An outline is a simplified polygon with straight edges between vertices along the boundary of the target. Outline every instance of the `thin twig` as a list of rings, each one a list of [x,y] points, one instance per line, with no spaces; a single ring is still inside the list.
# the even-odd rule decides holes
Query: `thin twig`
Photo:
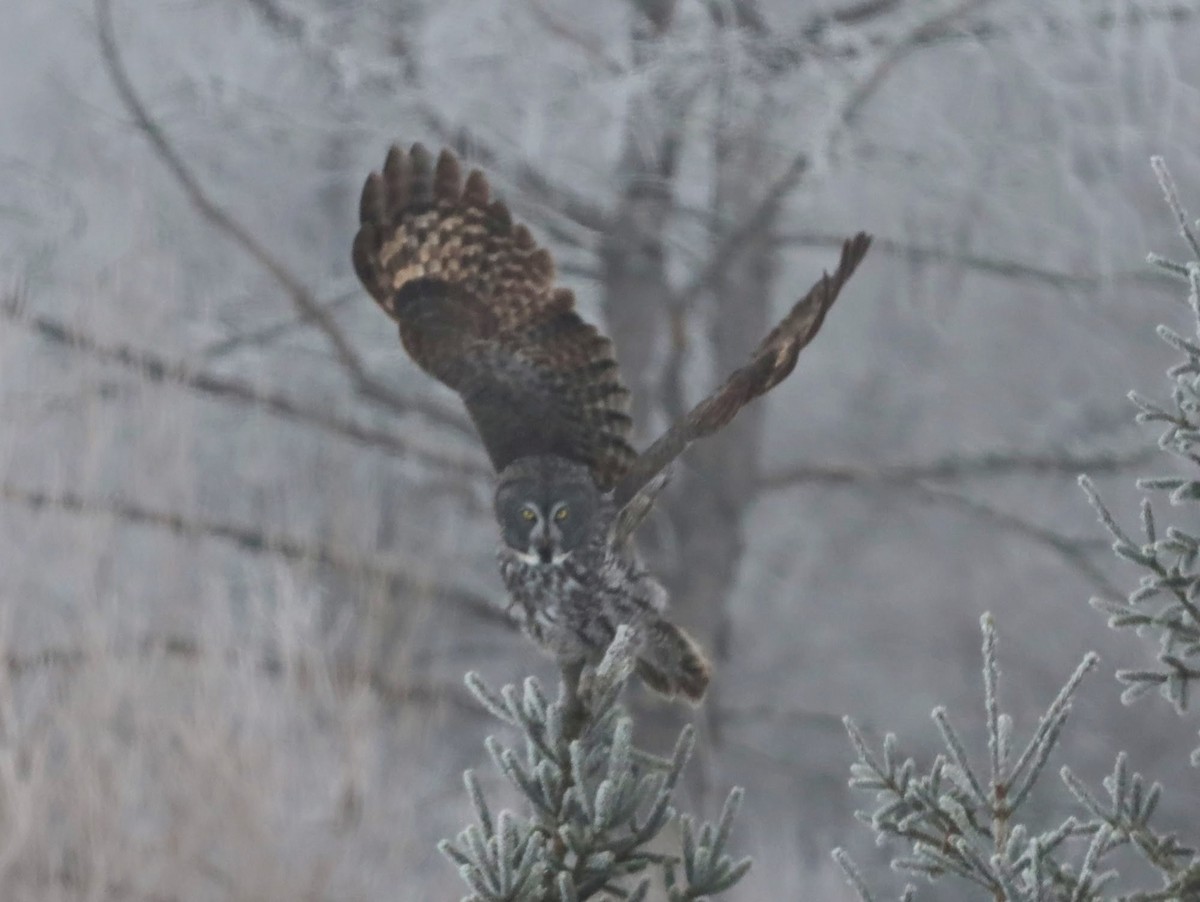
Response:
[[[851,94],[840,110],[839,126],[830,134],[828,144],[831,149],[847,128],[853,124],[869,102],[903,60],[916,51],[933,41],[961,30],[958,24],[962,18],[982,8],[995,0],[964,0],[952,8],[928,18],[909,31],[905,37],[892,46]]]
[[[773,181],[756,208],[728,233],[699,274],[674,297],[674,303],[686,309],[707,289],[751,239],[772,228],[785,200],[809,168],[809,155],[802,151],[794,157],[780,176]],[[933,34],[950,31],[961,17],[983,6],[992,0],[967,0],[949,11],[931,18],[912,30],[906,38],[893,46],[851,94],[842,106],[836,123],[826,143],[832,147],[882,85],[898,63]]]
[[[1192,228],[1190,219],[1179,197],[1176,186],[1164,159],[1160,156],[1152,156],[1151,165],[1163,191],[1167,203],[1175,216],[1182,236],[1188,244],[1196,258],[1200,260],[1200,241]]]
[[[184,636],[147,636],[135,642],[107,644],[99,648],[48,648],[26,655],[8,654],[5,661],[9,675],[18,679],[43,670],[73,673],[116,657],[165,657],[169,660],[191,662],[218,660],[240,666],[246,659],[245,649],[235,648],[219,651],[204,648],[196,639]],[[332,662],[323,667],[342,687],[369,686],[376,697],[391,706],[424,705],[433,708],[446,704],[470,714],[479,714],[479,705],[456,686],[440,686],[415,682],[399,682],[372,668],[365,671],[346,662]],[[303,658],[285,659],[276,653],[264,652],[258,655],[258,670],[270,677],[278,677],[287,672],[302,678],[312,669]]]
[[[626,67],[606,53],[603,47],[596,41],[585,36],[547,9],[542,0],[527,0],[527,4],[536,19],[549,33],[561,38],[581,50],[586,57],[612,75],[622,75],[626,73]]]
[[[607,216],[602,208],[561,185],[552,183],[543,172],[528,164],[511,164],[511,154],[501,153],[478,134],[444,118],[440,109],[428,102],[418,106],[417,116],[439,141],[454,149],[460,156],[492,170],[493,175],[505,174],[523,196],[511,198],[512,205],[528,215],[532,211],[542,228],[564,244],[585,248],[587,243],[559,224],[564,218],[591,232],[603,232],[607,225]],[[273,0],[249,0],[266,25],[290,42],[299,46],[335,74],[341,70],[336,57],[342,48],[315,40],[316,31],[303,17],[291,9],[285,9]],[[401,66],[382,86],[396,88],[411,76]],[[536,14],[550,15],[536,0],[530,0]],[[581,36],[562,34],[568,40],[583,40]],[[413,141],[417,135],[401,136]],[[543,23],[550,27],[550,19],[544,19]]]
[[[998,509],[980,500],[967,497],[955,492],[918,483],[905,487],[934,503],[950,505],[988,524],[1020,535],[1055,552],[1059,557],[1084,577],[1100,591],[1112,596],[1120,596],[1119,589],[1089,557],[1084,544],[1015,515]]]
[[[134,87],[123,62],[116,39],[112,18],[112,0],[96,0],[97,25],[104,66],[122,103],[149,141],[157,156],[175,178],[195,208],[215,227],[227,235],[276,279],[305,321],[313,324],[325,337],[338,361],[360,395],[399,413],[419,412],[438,424],[472,436],[473,429],[462,417],[421,399],[401,396],[369,375],[362,360],[333,318],[297,276],[280,261],[243,225],[211,199],[192,170],[158,123],[154,120]]]
[[[850,27],[859,26],[878,16],[890,13],[900,7],[902,0],[858,0],[836,10],[829,14],[831,19],[841,25]]]
[[[822,710],[799,707],[781,707],[766,703],[749,703],[739,702],[720,707],[721,716],[733,722],[770,722],[776,725],[783,725],[827,728],[840,732],[844,730],[842,714]]]
[[[400,592],[436,597],[482,620],[512,626],[510,619],[486,599],[466,589],[438,585],[398,566],[390,554],[387,561],[358,557],[327,546],[230,523],[187,517],[177,513],[154,510],[136,503],[116,498],[86,498],[73,492],[52,493],[0,483],[0,500],[35,510],[50,509],[72,514],[111,517],[128,523],[158,528],[182,537],[214,539],[230,543],[242,551],[258,555],[274,555],[293,562],[321,565],[349,575],[388,582]]]
[[[1081,273],[1067,273],[1017,261],[968,253],[964,254],[933,247],[926,247],[876,236],[872,243],[872,253],[879,252],[917,262],[943,262],[997,276],[1040,283],[1055,288],[1095,289],[1106,285],[1127,284],[1158,286],[1176,288],[1177,280],[1153,269],[1143,268],[1109,274]],[[802,231],[778,234],[774,239],[778,244],[826,248],[839,248],[845,237],[837,234]]]
[[[262,348],[297,328],[306,325],[302,318],[288,317],[243,333],[234,334],[209,344],[199,353],[207,360],[214,360],[249,346]],[[331,298],[320,302],[321,307],[331,313],[361,297],[361,289],[356,287]]]
[[[49,670],[72,674],[114,658],[163,658],[191,663],[214,659],[241,666],[246,657],[244,648],[231,648],[221,651],[205,648],[197,639],[179,635],[149,635],[132,642],[87,646],[48,647],[33,653],[22,654],[10,653],[4,658],[9,675],[18,678]],[[348,662],[330,662],[322,666],[342,687],[349,688],[365,685],[384,703],[395,707],[413,705],[436,707],[446,704],[472,714],[478,713],[478,705],[457,685],[444,686],[395,681],[372,667],[364,671]],[[277,677],[287,672],[302,679],[314,669],[302,657],[284,658],[276,652],[262,651],[257,657],[258,670],[268,676]]]
[[[753,239],[772,227],[786,197],[809,167],[809,159],[807,153],[799,153],[791,162],[780,177],[773,182],[759,204],[742,222],[729,232],[712,254],[700,273],[671,299],[673,306],[682,310],[689,308],[697,299],[728,267],[732,259]]]
[[[764,475],[758,484],[762,490],[771,490],[806,484],[842,485],[847,484],[870,484],[905,485],[924,480],[959,480],[971,478],[1023,474],[1061,475],[1075,478],[1082,472],[1120,472],[1143,464],[1155,458],[1156,448],[1140,448],[1126,453],[1102,452],[1084,455],[1075,455],[1068,452],[985,452],[974,455],[958,454],[922,463],[864,466],[829,464],[803,465]]]
[[[193,369],[182,363],[171,361],[150,352],[123,345],[105,345],[86,334],[48,317],[32,313],[20,303],[0,303],[0,316],[25,325],[46,340],[107,362],[115,363],[132,371],[149,382],[175,384],[221,400],[261,408],[275,415],[321,429],[332,434],[418,461],[439,471],[457,474],[460,478],[489,479],[492,471],[482,460],[468,457],[455,457],[442,450],[434,451],[422,449],[389,432],[361,425],[332,413],[313,409],[289,397],[257,388],[238,379]]]
[[[459,124],[449,122],[431,103],[421,104],[419,115],[424,124],[435,136],[462,157],[473,164],[505,176],[522,196],[512,200],[524,206],[532,202],[592,233],[603,234],[611,227],[611,217],[603,208],[565,186],[551,181],[540,168],[526,162],[514,162],[511,155],[500,152],[477,133]],[[557,230],[553,235],[566,243],[582,246],[578,238]]]

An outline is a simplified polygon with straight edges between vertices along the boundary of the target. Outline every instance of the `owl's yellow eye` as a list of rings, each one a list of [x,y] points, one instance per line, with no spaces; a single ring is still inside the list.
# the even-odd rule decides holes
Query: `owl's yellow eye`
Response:
[[[531,522],[536,519],[536,514],[530,507],[526,507],[521,510],[521,517],[526,521]]]
[[[554,515],[555,520],[560,521],[565,521],[568,516],[568,508],[564,505],[556,511]]]

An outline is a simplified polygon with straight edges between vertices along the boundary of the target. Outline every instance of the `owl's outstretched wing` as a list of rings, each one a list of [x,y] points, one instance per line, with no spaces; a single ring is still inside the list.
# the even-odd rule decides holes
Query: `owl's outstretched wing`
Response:
[[[381,173],[371,173],[364,186],[360,207],[360,227],[353,244],[353,262],[360,280],[383,309],[399,324],[402,343],[419,366],[460,394],[497,471],[523,456],[549,453],[588,465],[601,489],[612,488],[636,457],[629,441],[628,392],[619,377],[611,342],[578,316],[571,291],[554,286],[554,264],[547,250],[538,247],[524,225],[514,224],[504,203],[489,199],[489,185],[477,169],[462,182],[459,165],[452,153],[443,150],[436,162],[419,143],[407,153],[393,145]]]
[[[840,264],[833,275],[825,274],[795,306],[758,347],[748,364],[735,371],[722,386],[697,405],[638,457],[616,487],[614,499],[620,508],[639,496],[639,492],[673,461],[695,440],[715,432],[730,422],[742,407],[778,384],[792,372],[800,352],[817,333],[829,308],[868,250],[872,239],[865,232],[843,242]]]
[[[609,529],[608,542],[609,546],[616,549],[624,549],[628,544],[630,539],[653,509],[658,497],[669,482],[672,474],[672,469],[670,465],[660,471],[636,492],[636,494],[621,506]]]

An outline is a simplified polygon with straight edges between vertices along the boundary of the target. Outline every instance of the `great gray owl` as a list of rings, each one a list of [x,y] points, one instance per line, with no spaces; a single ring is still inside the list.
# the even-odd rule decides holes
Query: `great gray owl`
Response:
[[[711,669],[701,649],[684,631],[663,618],[666,590],[640,564],[628,541],[663,482],[664,469],[694,440],[722,428],[745,404],[784,380],[869,247],[870,237],[861,233],[844,243],[838,270],[821,278],[762,343],[747,363],[639,456],[629,444],[628,392],[620,380],[611,342],[575,312],[572,292],[554,285],[554,262],[499,200],[490,200],[487,179],[476,169],[463,182],[456,157],[445,149],[436,160],[418,143],[408,153],[393,145],[381,172],[369,175],[360,200],[360,226],[353,244],[353,263],[363,285],[398,325],[403,346],[423,369],[460,394],[499,475],[494,504],[503,539],[497,554],[514,613],[525,633],[566,667],[599,661],[621,623],[630,624],[640,642],[638,672],[647,684],[664,695],[702,698]]]

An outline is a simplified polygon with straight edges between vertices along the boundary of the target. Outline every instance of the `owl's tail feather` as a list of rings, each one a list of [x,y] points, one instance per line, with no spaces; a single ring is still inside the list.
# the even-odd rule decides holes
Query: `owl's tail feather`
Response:
[[[637,663],[637,672],[646,685],[656,692],[669,698],[682,695],[692,703],[700,703],[711,677],[711,664],[695,640],[682,629],[664,620],[657,620],[647,628],[641,656]]]

